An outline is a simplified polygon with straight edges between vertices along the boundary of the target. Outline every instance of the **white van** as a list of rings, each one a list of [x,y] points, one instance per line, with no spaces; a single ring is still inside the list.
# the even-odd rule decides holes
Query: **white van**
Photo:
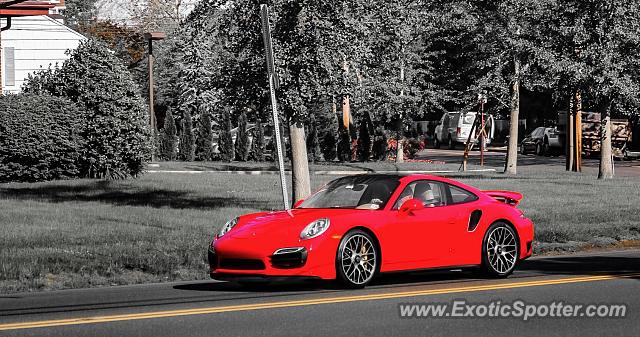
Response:
[[[454,149],[457,143],[466,144],[472,127],[476,117],[477,112],[468,112],[464,113],[458,112],[446,112],[442,117],[438,123],[435,130],[434,148],[439,148],[443,144],[447,144],[449,149]],[[485,145],[490,143],[493,136],[493,117],[489,115],[486,115],[487,137],[485,141]]]

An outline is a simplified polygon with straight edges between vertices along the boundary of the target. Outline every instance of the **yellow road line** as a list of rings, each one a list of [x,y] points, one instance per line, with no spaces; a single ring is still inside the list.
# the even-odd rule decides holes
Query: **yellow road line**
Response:
[[[516,282],[487,285],[471,286],[411,291],[336,297],[261,303],[190,309],[152,312],[144,313],[89,317],[54,320],[0,324],[0,331],[38,328],[101,323],[123,321],[171,317],[245,311],[292,307],[327,304],[400,298],[467,292],[472,292],[542,286],[612,280],[616,279],[640,277],[640,273],[631,274],[574,277],[546,280]]]

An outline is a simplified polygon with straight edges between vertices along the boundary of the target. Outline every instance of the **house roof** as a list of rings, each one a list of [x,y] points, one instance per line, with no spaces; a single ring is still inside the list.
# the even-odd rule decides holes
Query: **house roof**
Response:
[[[45,15],[49,14],[49,9],[53,8],[56,6],[47,2],[37,1],[26,1],[22,2],[14,1],[4,1],[0,3],[0,18],[15,17],[30,16]]]

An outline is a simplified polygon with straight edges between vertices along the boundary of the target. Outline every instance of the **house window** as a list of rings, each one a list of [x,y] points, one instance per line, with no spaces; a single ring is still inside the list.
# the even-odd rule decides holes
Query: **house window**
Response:
[[[4,58],[5,68],[3,72],[5,76],[5,86],[15,86],[15,56],[14,47],[4,47]]]

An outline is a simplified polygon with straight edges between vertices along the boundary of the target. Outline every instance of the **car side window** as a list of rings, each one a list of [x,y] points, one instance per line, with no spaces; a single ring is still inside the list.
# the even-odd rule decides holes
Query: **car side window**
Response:
[[[443,185],[437,182],[421,180],[410,183],[403,191],[398,198],[393,208],[395,210],[399,209],[403,203],[412,198],[420,200],[425,207],[434,207],[446,205],[446,195],[444,192]]]
[[[478,197],[472,193],[461,188],[452,185],[448,185],[450,194],[451,194],[451,203],[454,204],[459,204],[474,201],[478,199]]]

